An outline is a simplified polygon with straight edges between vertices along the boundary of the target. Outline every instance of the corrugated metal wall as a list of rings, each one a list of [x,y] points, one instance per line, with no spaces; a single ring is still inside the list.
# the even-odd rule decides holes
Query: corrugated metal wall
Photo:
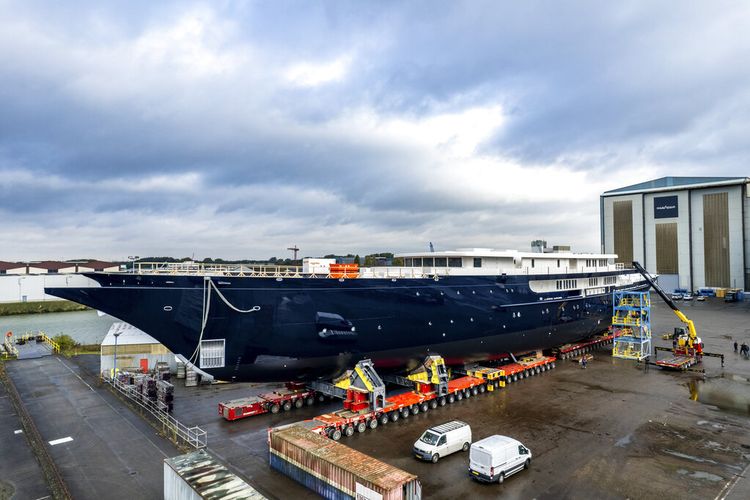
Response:
[[[662,223],[655,225],[656,255],[656,265],[657,273],[662,274],[678,274],[678,251],[677,228],[677,223]]]
[[[703,195],[703,220],[705,271],[705,280],[706,286],[725,287],[730,287],[729,253],[728,192]]]
[[[165,462],[164,465],[164,500],[201,500],[201,498],[187,482]]]
[[[624,201],[613,201],[614,252],[618,255],[617,262],[630,264],[633,260],[633,218],[632,201],[628,200]]]

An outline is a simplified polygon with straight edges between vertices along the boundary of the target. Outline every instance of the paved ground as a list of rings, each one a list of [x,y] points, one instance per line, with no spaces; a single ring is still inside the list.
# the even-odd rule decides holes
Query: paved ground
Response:
[[[98,498],[119,499],[146,498],[161,498],[163,485],[163,458],[178,455],[179,451],[167,441],[157,436],[155,430],[102,388],[96,388],[94,380],[88,380],[80,368],[68,360],[56,356],[8,362],[6,367],[17,388],[43,439],[47,442],[71,437],[71,441],[50,446],[50,452],[74,499]]]
[[[420,476],[427,498],[492,497],[501,493],[510,498],[661,498],[666,497],[711,498],[729,493],[729,498],[745,498],[750,479],[736,481],[750,462],[750,421],[747,410],[748,397],[744,412],[735,408],[750,385],[741,377],[750,377],[750,363],[733,354],[730,336],[750,341],[749,304],[727,304],[716,302],[685,304],[684,309],[696,322],[709,351],[727,354],[727,365],[723,372],[718,359],[707,359],[708,382],[701,382],[699,374],[667,373],[653,367],[647,371],[602,353],[583,371],[571,362],[561,362],[556,370],[525,380],[504,390],[413,417],[342,441],[348,445]],[[186,389],[178,385],[175,415],[186,422],[208,429],[210,449],[229,461],[256,484],[279,498],[314,497],[267,466],[266,428],[303,419],[337,408],[338,404],[315,406],[273,416],[266,415],[228,423],[215,414],[218,401],[266,391],[269,387],[238,384]],[[496,433],[514,436],[530,447],[535,455],[531,470],[520,473],[501,486],[477,484],[467,476],[467,454],[454,454],[435,465],[419,462],[410,456],[411,446],[425,428],[459,417],[472,425],[475,440]],[[660,304],[653,309],[654,332],[669,331],[679,323],[669,309]],[[690,381],[701,399],[711,399],[705,402],[691,400]],[[725,401],[725,395],[740,396],[738,402]]]
[[[49,497],[50,492],[45,482],[41,468],[32,453],[25,436],[22,432],[21,422],[10,401],[4,385],[0,384],[0,446],[0,499],[37,499]]]
[[[585,371],[570,362],[560,362],[557,369],[520,382],[496,393],[490,393],[342,440],[346,444],[420,476],[426,498],[489,498],[502,494],[510,498],[750,498],[750,362],[732,353],[732,337],[750,342],[750,304],[727,304],[715,302],[684,304],[684,311],[695,320],[708,351],[727,354],[727,366],[722,370],[718,359],[706,359],[707,381],[696,373],[667,373],[653,367],[647,371],[599,353]],[[89,455],[95,460],[111,459],[116,465],[97,471],[96,476],[113,475],[112,483],[137,485],[138,493],[160,491],[162,474],[148,474],[149,464],[160,463],[165,450],[151,430],[126,410],[113,411],[104,425],[91,425],[86,404],[74,411],[73,396],[55,396],[59,386],[68,386],[74,377],[65,375],[66,366],[33,368],[29,363],[48,363],[50,359],[17,362],[18,375],[30,380],[22,392],[46,440],[76,434],[96,436],[83,448],[79,439],[51,449],[66,478],[88,493],[79,498],[93,498],[87,482],[93,473],[74,465]],[[270,390],[268,385],[232,384],[186,388],[177,383],[174,415],[188,425],[199,425],[208,431],[209,449],[245,477],[264,494],[273,498],[316,498],[315,494],[268,468],[267,428],[308,418],[340,407],[339,403],[308,407],[276,415],[265,415],[228,423],[217,414],[217,402]],[[433,465],[412,459],[410,452],[412,444],[425,428],[459,417],[472,425],[475,440],[496,433],[514,436],[530,447],[535,457],[530,470],[515,475],[502,486],[477,484],[467,476],[467,454],[457,453]],[[656,332],[669,331],[680,323],[664,305],[654,307],[652,323]],[[124,419],[137,427],[126,432],[142,444],[137,450],[123,453],[123,438],[105,429],[127,429],[127,424],[111,425]],[[96,371],[96,357],[79,357],[74,362],[92,373]],[[68,407],[59,421],[45,416],[58,403]],[[89,394],[86,399],[97,414],[105,405]],[[134,480],[126,472],[134,461],[140,466]]]

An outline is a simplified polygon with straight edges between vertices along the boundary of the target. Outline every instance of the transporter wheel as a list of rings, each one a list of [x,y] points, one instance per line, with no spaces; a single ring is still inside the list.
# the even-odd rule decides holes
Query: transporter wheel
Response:
[[[282,408],[285,410],[283,411],[287,411],[291,410],[292,406],[292,405],[291,401],[288,401],[288,400],[284,402]]]
[[[472,394],[471,390],[467,388],[467,389],[464,390],[464,397],[468,399],[469,398],[470,398]]]
[[[476,387],[472,387],[471,390],[471,394],[473,395],[477,395],[478,393],[478,388]]]
[[[377,418],[371,418],[373,419],[369,420],[367,424],[370,429],[374,429],[378,427],[379,423]]]
[[[462,451],[465,452],[467,452],[469,450],[470,446],[471,445],[467,442],[465,442],[462,447]]]
[[[318,402],[324,402],[325,400],[325,396],[322,394],[318,394],[317,397]]]
[[[280,406],[277,404],[273,404],[270,408],[270,412],[273,414],[275,414],[279,413],[280,409]]]
[[[304,402],[302,398],[295,400],[294,404],[295,408],[301,408],[304,404]]]
[[[381,415],[380,414],[379,421],[381,425],[385,425],[388,423],[389,419],[389,418],[388,414],[385,414],[385,413]]]
[[[427,412],[429,408],[429,403],[427,402],[422,402],[419,408],[422,413]]]
[[[352,436],[354,434],[355,430],[353,426],[352,425],[348,425],[344,430],[344,434],[348,437]]]
[[[431,458],[432,463],[437,463],[440,457],[439,458],[439,454],[435,453],[437,454],[433,454]]]
[[[438,403],[441,406],[445,406],[447,402],[445,396],[443,396],[439,398]]]
[[[410,410],[413,415],[417,415],[420,411],[420,407],[416,404],[411,406]]]
[[[430,409],[436,409],[438,406],[438,400],[436,399],[434,399],[430,401],[429,404]]]
[[[309,406],[313,405],[314,401],[315,401],[313,397],[312,396],[308,396],[310,397],[305,398],[305,403],[308,407]]]
[[[392,411],[390,414],[390,420],[393,422],[395,422],[399,420],[400,416],[398,411]]]
[[[483,383],[483,385],[479,386],[478,391],[480,393],[485,393],[486,389],[486,387]]]
[[[552,362],[551,364],[551,368],[554,369],[556,366],[555,362]]]
[[[366,422],[362,421],[356,425],[356,431],[359,433],[363,433],[366,431],[367,427],[367,426]]]
[[[455,393],[455,398],[458,402],[459,401],[463,399],[463,392],[461,391],[459,391]]]
[[[493,387],[496,389],[498,389],[500,386],[500,382],[499,380],[495,380],[493,383]]]
[[[408,418],[410,414],[410,412],[409,408],[403,408],[399,411],[401,412],[401,417],[404,418]]]
[[[455,399],[455,395],[454,394],[450,394],[447,399],[447,402],[450,404],[454,403]]]
[[[341,430],[333,428],[329,434],[330,438],[335,441],[339,441],[341,439],[342,435]]]

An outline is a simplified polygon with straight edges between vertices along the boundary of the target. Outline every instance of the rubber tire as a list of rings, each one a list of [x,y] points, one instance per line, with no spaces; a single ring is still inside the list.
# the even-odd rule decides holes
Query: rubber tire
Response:
[[[472,390],[468,388],[464,390],[464,397],[467,399],[471,397],[472,395]]]
[[[402,408],[401,411],[401,418],[408,418],[411,413],[410,412],[409,408]]]
[[[479,385],[478,392],[481,393],[485,393],[486,391],[486,387],[485,385],[481,385],[480,387]]]
[[[307,406],[311,406],[314,404],[315,400],[313,397],[309,397],[305,398],[305,403]]]
[[[370,429],[374,429],[378,427],[379,423],[377,418],[372,418],[374,419],[370,419],[367,423],[367,425]]]
[[[304,402],[302,398],[295,400],[294,404],[295,408],[301,408],[304,404]]]
[[[465,452],[469,451],[470,447],[470,444],[467,442],[466,442],[463,444],[462,451]]]
[[[504,482],[505,476],[504,472],[501,472],[500,476],[498,478],[498,484],[502,484]]]
[[[354,434],[355,430],[353,426],[352,425],[348,425],[344,430],[344,434],[348,437],[352,436]]]
[[[379,422],[381,425],[385,425],[388,423],[389,419],[389,415],[384,413],[379,418]]]
[[[456,399],[454,394],[450,394],[447,399],[447,402],[450,404],[454,403]]]
[[[422,402],[419,408],[422,413],[427,412],[429,408],[429,403],[427,402]]]
[[[431,458],[431,462],[433,463],[437,463],[439,460],[439,454],[433,454]]]
[[[439,398],[438,402],[439,406],[445,406],[447,403],[446,397],[444,396],[443,396]]]
[[[283,411],[287,411],[291,410],[292,406],[292,405],[291,401],[287,401],[289,400],[285,401],[282,407],[285,410]]]
[[[527,458],[524,464],[524,469],[529,469],[531,460]]]
[[[415,415],[419,414],[420,410],[419,406],[417,404],[410,406],[410,410],[413,415]]]
[[[394,422],[398,421],[400,417],[399,412],[400,411],[392,411],[390,414],[390,419],[393,423]]]
[[[432,399],[429,404],[430,409],[436,409],[438,406],[438,400],[436,399]]]
[[[556,366],[556,365],[555,362],[551,363],[551,367],[553,370]]]
[[[455,397],[456,401],[459,401],[463,399],[463,392],[461,391],[459,391],[455,393]]]
[[[365,422],[361,421],[356,425],[356,431],[359,433],[363,433],[367,430],[368,426]]]
[[[270,412],[273,414],[275,414],[279,413],[280,409],[280,406],[277,404],[273,404],[270,408]]]
[[[476,387],[472,387],[470,392],[472,396],[476,396],[478,393],[479,392],[477,387],[475,386]]]
[[[339,429],[334,429],[330,436],[332,440],[337,441],[338,441],[341,439],[342,435],[341,430]]]
[[[325,401],[325,396],[323,394],[319,394],[317,397],[318,402],[322,402],[321,403]]]

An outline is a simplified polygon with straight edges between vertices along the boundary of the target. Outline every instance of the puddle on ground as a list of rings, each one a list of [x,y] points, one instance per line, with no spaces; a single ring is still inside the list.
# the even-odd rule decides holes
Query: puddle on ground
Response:
[[[690,471],[683,469],[678,469],[677,472],[678,474],[683,475],[696,479],[704,479],[709,481],[716,482],[724,480],[724,478],[715,474],[710,473],[703,471],[694,471],[691,473]]]
[[[717,378],[705,380],[694,379],[687,383],[690,398],[695,401],[714,406],[724,410],[740,413],[746,415],[750,415],[750,385],[745,377],[729,375],[723,378]]]
[[[632,434],[629,434],[625,436],[616,441],[615,445],[618,447],[625,447],[632,442]]]
[[[716,461],[705,458],[698,457],[668,449],[665,449],[664,452],[673,456],[701,463],[706,463],[717,464]]]

